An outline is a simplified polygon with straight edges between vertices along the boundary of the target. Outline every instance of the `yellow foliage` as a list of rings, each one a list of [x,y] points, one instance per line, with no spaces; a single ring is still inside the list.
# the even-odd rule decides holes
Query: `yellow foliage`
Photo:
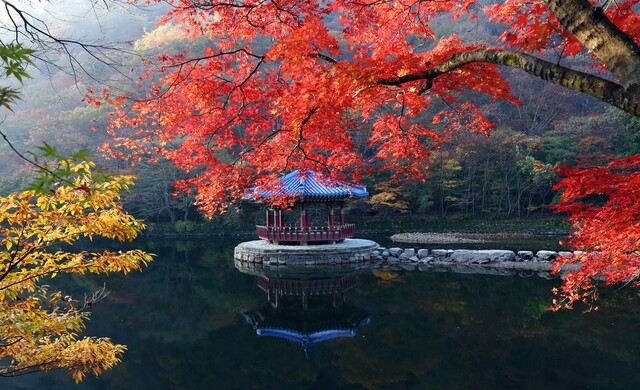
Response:
[[[181,28],[177,26],[169,24],[164,24],[149,32],[145,32],[142,38],[135,42],[134,47],[136,51],[144,51],[165,48],[170,45],[176,44],[188,40]]]
[[[76,252],[56,251],[51,250],[60,244],[71,244],[82,238],[104,237],[124,241],[133,240],[145,226],[123,210],[119,203],[120,193],[133,184],[133,176],[110,176],[103,180],[93,181],[93,163],[87,161],[79,162],[66,161],[72,173],[69,180],[50,192],[23,191],[0,198],[0,376],[14,376],[36,371],[63,368],[78,382],[89,373],[96,375],[116,364],[127,347],[113,343],[107,338],[79,337],[78,333],[84,328],[84,322],[89,316],[87,309],[93,302],[78,302],[57,292],[52,292],[39,284],[43,277],[54,277],[60,273],[70,274],[128,272],[138,270],[152,260],[151,255],[139,250],[120,252],[103,251],[99,252],[83,251]]]
[[[409,206],[407,202],[401,199],[406,194],[400,189],[394,187],[385,182],[377,184],[374,188],[379,192],[369,198],[368,203],[372,205],[374,209],[381,209],[386,207],[405,213],[409,211]]]

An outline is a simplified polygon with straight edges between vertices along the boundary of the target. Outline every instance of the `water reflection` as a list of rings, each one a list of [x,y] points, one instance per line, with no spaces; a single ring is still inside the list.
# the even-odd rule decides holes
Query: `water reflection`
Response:
[[[226,239],[184,242],[167,240],[150,242],[144,249],[158,254],[158,258],[141,273],[77,279],[78,292],[65,287],[63,291],[78,295],[106,283],[112,292],[105,301],[93,309],[86,335],[106,335],[128,347],[122,362],[99,378],[90,377],[78,386],[61,371],[0,380],[1,390],[58,390],[289,389],[392,390],[415,389],[640,389],[640,298],[635,290],[620,289],[601,291],[601,311],[583,315],[579,310],[550,313],[551,289],[559,282],[534,276],[529,278],[471,273],[445,272],[402,264],[388,265],[371,263],[351,267],[333,266],[292,268],[274,265],[253,265],[239,271],[233,260],[233,248],[239,243]],[[272,337],[258,337],[243,315],[262,314],[267,322],[279,318],[278,326],[301,329],[301,317],[311,321],[321,309],[334,315],[321,317],[327,322],[347,317],[355,308],[354,323],[371,314],[371,325],[357,327],[354,338],[340,338],[316,344],[310,359],[305,359],[300,343]],[[346,290],[344,301],[340,294],[332,295],[309,295],[306,312],[300,295],[281,296],[276,309],[257,283],[259,275],[283,279],[309,279],[312,273],[318,280],[352,275],[357,279],[353,288]]]
[[[350,266],[325,266],[303,267],[285,266],[266,268],[236,261],[236,268],[242,272],[257,275],[257,285],[266,295],[268,301],[265,305],[243,313],[246,323],[251,326],[259,337],[276,337],[300,344],[306,358],[310,358],[314,345],[321,342],[338,338],[353,338],[360,327],[371,323],[372,314],[346,302],[348,292],[357,285],[357,268]]]

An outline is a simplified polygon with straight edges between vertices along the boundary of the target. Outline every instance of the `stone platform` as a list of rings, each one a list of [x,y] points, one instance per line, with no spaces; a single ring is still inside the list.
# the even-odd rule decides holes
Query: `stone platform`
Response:
[[[285,265],[298,264],[310,265],[315,264],[335,264],[364,262],[371,260],[371,252],[380,246],[374,241],[362,239],[346,239],[342,242],[336,244],[293,246],[272,244],[265,240],[257,240],[240,243],[234,250],[234,260],[242,262]]]

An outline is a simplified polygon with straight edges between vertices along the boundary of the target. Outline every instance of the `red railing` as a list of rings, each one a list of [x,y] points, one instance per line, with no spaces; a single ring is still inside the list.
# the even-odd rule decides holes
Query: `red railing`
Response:
[[[318,295],[329,295],[336,292],[346,292],[351,289],[356,285],[356,278],[352,275],[345,276],[338,278],[302,280],[270,278],[262,274],[258,279],[257,285],[264,291],[268,293],[277,293],[281,295],[301,295],[305,294]]]
[[[308,242],[331,241],[341,241],[347,238],[353,237],[355,233],[355,224],[346,224],[330,227],[310,227],[304,228],[297,226],[287,226],[277,227],[257,226],[256,229],[258,235],[261,239],[280,242]]]

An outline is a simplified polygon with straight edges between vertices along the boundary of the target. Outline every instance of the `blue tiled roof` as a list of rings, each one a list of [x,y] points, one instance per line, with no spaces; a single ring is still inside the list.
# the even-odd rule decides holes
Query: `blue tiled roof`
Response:
[[[337,181],[325,181],[319,173],[309,170],[305,171],[295,170],[280,179],[281,183],[280,187],[270,191],[261,191],[258,189],[254,189],[253,195],[259,195],[266,198],[285,195],[288,196],[321,199],[341,199],[351,197],[364,197],[369,196],[365,186],[359,186]]]
[[[356,329],[364,325],[369,325],[371,322],[371,315],[366,316],[356,323],[351,324],[352,328],[333,328],[325,329],[313,332],[302,332],[295,330],[276,327],[262,326],[250,315],[244,314],[245,319],[248,324],[253,326],[258,336],[265,336],[281,338],[300,343],[302,346],[306,357],[309,358],[313,347],[313,344],[336,338],[353,338],[356,334]]]

